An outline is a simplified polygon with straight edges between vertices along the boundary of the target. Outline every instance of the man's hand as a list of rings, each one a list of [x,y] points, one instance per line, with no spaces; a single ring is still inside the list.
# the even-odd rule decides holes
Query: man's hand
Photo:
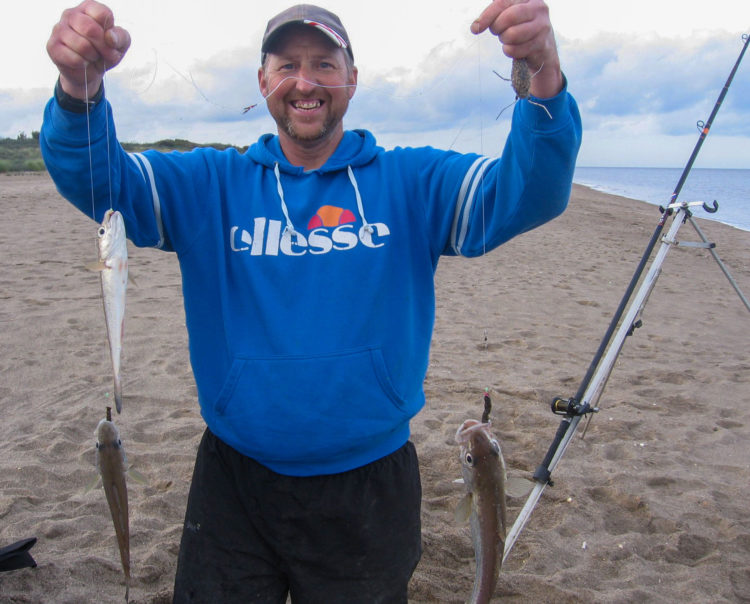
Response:
[[[549,16],[549,9],[543,0],[494,0],[471,26],[471,30],[475,35],[488,30],[499,38],[503,46],[503,52],[509,57],[517,59],[525,58],[534,77],[531,80],[531,94],[539,98],[549,98],[559,93],[564,85],[553,31]]]
[[[75,98],[83,100],[93,97],[99,89],[105,71],[119,64],[130,46],[131,39],[127,30],[114,25],[114,17],[112,11],[104,5],[94,0],[85,0],[76,7],[64,11],[59,22],[54,26],[46,48],[51,59],[60,72],[60,83],[64,91]]]

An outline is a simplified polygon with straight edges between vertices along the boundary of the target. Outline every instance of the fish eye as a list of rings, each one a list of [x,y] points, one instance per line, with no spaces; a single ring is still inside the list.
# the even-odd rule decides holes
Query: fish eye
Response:
[[[490,443],[493,449],[496,453],[500,453],[500,447],[499,443],[496,439],[492,439],[491,438]]]
[[[100,226],[97,233],[99,237],[103,237],[105,235],[106,231],[104,227]]]
[[[464,458],[467,465],[472,466],[474,462],[473,457],[471,454],[472,453],[466,453],[465,458]]]

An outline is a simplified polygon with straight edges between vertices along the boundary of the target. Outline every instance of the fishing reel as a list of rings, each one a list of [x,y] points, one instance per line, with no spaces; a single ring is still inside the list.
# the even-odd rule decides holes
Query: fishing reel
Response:
[[[573,398],[565,399],[556,396],[551,403],[551,410],[556,415],[563,415],[567,417],[582,416],[591,413],[595,413],[599,411],[599,407],[592,407],[588,402],[582,403],[579,402]]]

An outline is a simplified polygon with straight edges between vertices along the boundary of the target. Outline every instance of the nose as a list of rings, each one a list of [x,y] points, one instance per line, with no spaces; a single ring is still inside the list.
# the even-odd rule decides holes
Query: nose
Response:
[[[297,90],[303,94],[308,94],[314,90],[318,85],[315,77],[310,69],[305,67],[301,67],[298,72],[298,79],[295,81]]]

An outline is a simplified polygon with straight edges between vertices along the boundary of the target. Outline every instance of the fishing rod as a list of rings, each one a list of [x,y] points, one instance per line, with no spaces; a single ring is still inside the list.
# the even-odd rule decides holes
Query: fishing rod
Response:
[[[661,217],[643,255],[575,396],[568,399],[557,397],[551,403],[553,413],[563,416],[552,442],[542,462],[537,468],[533,476],[535,484],[523,507],[506,537],[503,561],[506,559],[547,485],[553,486],[551,474],[567,448],[581,419],[598,411],[597,402],[602,393],[626,338],[642,325],[638,318],[643,309],[661,271],[661,266],[671,246],[679,244],[675,237],[681,225],[689,219],[694,226],[690,208],[700,204],[707,212],[714,213],[719,209],[715,200],[711,206],[703,202],[677,202],[679,195],[727,93],[750,42],[750,35],[742,34],[744,44],[707,121],[698,123],[700,136],[682,173],[667,206],[660,209]],[[628,306],[667,221],[670,216],[674,217],[668,232],[661,240],[661,245],[632,303]]]

